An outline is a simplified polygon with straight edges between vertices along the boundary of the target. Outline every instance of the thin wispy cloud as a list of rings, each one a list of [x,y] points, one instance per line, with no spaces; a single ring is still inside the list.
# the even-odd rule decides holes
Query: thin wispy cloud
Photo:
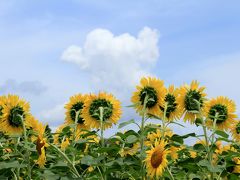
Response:
[[[19,82],[15,80],[11,79],[10,79],[6,81],[1,85],[0,86],[0,93],[3,94],[11,93],[14,94],[20,94],[37,95],[35,96],[40,95],[46,91],[47,89],[48,88],[41,83],[42,82],[36,81],[27,81]]]

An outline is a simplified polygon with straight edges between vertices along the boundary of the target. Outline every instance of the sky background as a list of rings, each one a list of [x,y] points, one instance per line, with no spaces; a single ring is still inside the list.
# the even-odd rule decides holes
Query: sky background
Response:
[[[240,104],[239,82],[240,70],[240,14],[239,10],[240,1],[210,0],[171,0],[165,1],[161,0],[131,1],[124,0],[120,1],[112,0],[40,0],[33,1],[27,0],[0,0],[0,94],[16,93],[30,102],[32,114],[41,121],[49,123],[51,127],[55,128],[64,121],[64,106],[69,97],[77,93],[96,93],[103,90],[112,93],[122,101],[122,105],[126,106],[130,104],[129,100],[141,76],[150,75],[163,79],[166,85],[174,84],[178,86],[196,79],[203,85],[207,87],[206,92],[210,98],[223,95],[235,100],[238,108]],[[139,120],[133,109],[125,108],[121,121],[129,120],[134,117]],[[174,128],[179,133],[196,130],[193,126],[187,125],[187,130],[183,128]],[[111,134],[116,131],[116,126],[106,133]]]

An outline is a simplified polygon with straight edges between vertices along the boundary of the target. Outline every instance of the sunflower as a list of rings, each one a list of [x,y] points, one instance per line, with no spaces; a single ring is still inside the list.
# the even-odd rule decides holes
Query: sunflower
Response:
[[[176,158],[177,160],[179,156],[178,155],[178,151],[179,151],[183,148],[180,147],[172,146],[168,149],[170,150],[170,155],[172,160],[175,161],[176,161]]]
[[[233,170],[233,174],[234,173],[240,174],[240,158],[239,157],[235,157],[234,156],[233,161],[235,165]]]
[[[230,129],[233,139],[239,142],[240,140],[240,121],[238,120],[237,122],[236,120]]]
[[[38,122],[37,125],[38,126],[33,127],[33,130],[37,132],[38,136],[36,142],[36,149],[38,153],[39,156],[37,162],[36,160],[36,164],[38,164],[40,168],[43,168],[46,162],[46,157],[45,148],[46,148],[50,145],[47,142],[47,140],[44,135],[46,127],[46,125],[41,124],[43,123]]]
[[[3,111],[3,106],[1,104],[6,104],[6,97],[4,96],[0,96],[0,120],[1,120],[3,114],[2,109]]]
[[[158,116],[161,112],[160,107],[163,107],[164,103],[164,98],[166,93],[166,89],[164,87],[164,83],[163,81],[156,78],[148,77],[149,78],[143,77],[140,81],[140,85],[136,86],[137,90],[138,91],[134,92],[132,97],[131,100],[136,106],[135,107],[137,112],[141,114],[142,111],[144,107],[144,102],[146,95],[148,98],[148,99],[146,103],[146,108],[148,112],[148,114]]]
[[[113,122],[115,125],[119,119],[122,113],[121,110],[120,102],[111,94],[103,93],[105,92],[100,92],[98,95],[90,94],[87,99],[86,99],[84,108],[82,110],[82,117],[84,118],[85,122],[86,125],[92,128],[100,128],[101,123],[100,120],[100,107],[104,108],[103,109],[103,129],[106,129],[112,126]]]
[[[231,127],[234,123],[237,116],[235,113],[236,109],[235,103],[231,100],[226,97],[221,96],[212,99],[206,103],[204,110],[205,117],[207,118],[206,122],[206,126],[210,129],[213,127],[214,121],[215,119],[216,123],[216,128],[222,130],[227,130],[231,128]]]
[[[193,159],[197,157],[197,152],[192,150],[190,150],[189,153],[191,158],[193,158]]]
[[[160,142],[156,141],[154,147],[153,145],[151,150],[146,151],[147,156],[145,160],[146,163],[147,173],[152,179],[155,175],[157,178],[162,176],[164,169],[166,168],[168,163],[167,156],[170,152],[169,150],[165,149],[166,144],[165,142],[161,140]]]
[[[196,81],[192,81],[190,86],[186,85],[182,86],[179,90],[179,95],[178,100],[180,104],[179,103],[179,108],[180,108],[184,115],[184,122],[189,121],[190,123],[194,123],[195,119],[199,116],[199,111],[203,108],[204,104],[204,99],[206,95],[204,92],[205,87],[199,87],[199,83]]]
[[[140,148],[140,143],[133,143],[135,144],[131,144],[129,147],[125,147],[121,149],[119,153],[121,156],[122,157],[124,157],[128,155],[132,156],[136,154]]]
[[[160,116],[163,120],[164,118],[164,114],[165,106],[167,106],[166,109],[166,120],[171,121],[180,118],[182,114],[181,109],[179,107],[180,101],[179,103],[178,93],[178,89],[176,89],[175,90],[174,85],[170,85],[168,89],[165,89],[166,93],[164,100],[164,105],[160,107],[161,111],[160,112]]]
[[[57,145],[60,143],[61,143],[61,137],[62,139],[61,133],[63,129],[68,125],[65,124],[63,124],[59,126],[56,130],[54,134],[53,139],[54,140],[53,143]]]
[[[29,103],[28,103],[24,100],[20,99],[18,96],[14,95],[8,95],[7,97],[3,98],[5,100],[1,101],[3,100],[0,101],[1,113],[0,128],[1,126],[2,131],[9,135],[20,134],[23,132],[23,126],[22,122],[24,122],[26,126],[27,126],[31,125],[31,121],[32,117],[29,112],[30,108]]]
[[[152,132],[148,133],[147,138],[145,142],[146,147],[147,146],[150,146],[154,144],[157,139],[158,141],[162,139],[162,133],[160,129],[158,129],[154,132]],[[164,133],[164,137],[166,137],[171,138],[173,135],[173,133],[171,129],[170,128],[166,128],[165,132]]]
[[[71,97],[70,96],[70,100],[65,106],[66,111],[65,114],[66,115],[65,122],[67,124],[74,124],[76,119],[77,122],[77,128],[80,129],[89,129],[89,127],[83,122],[85,121],[83,117],[82,119],[82,110],[84,106],[84,102],[86,99],[88,95],[87,95],[78,94]]]

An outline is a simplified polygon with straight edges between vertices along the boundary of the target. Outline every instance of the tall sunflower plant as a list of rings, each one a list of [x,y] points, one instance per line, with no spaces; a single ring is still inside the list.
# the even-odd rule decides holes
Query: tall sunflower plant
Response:
[[[65,117],[62,124],[53,132],[48,125],[37,120],[31,113],[29,103],[16,95],[0,95],[0,179],[57,179],[100,179],[104,180],[113,179],[140,179],[144,180],[169,179],[173,180],[192,179],[197,180],[240,179],[240,124],[236,112],[236,106],[233,100],[223,96],[208,98],[204,87],[196,81],[177,87],[173,85],[166,87],[163,80],[153,77],[143,77],[132,96],[130,108],[134,108],[139,116],[139,120],[133,119],[119,123],[122,113],[120,101],[110,93],[102,92],[95,94],[74,94],[65,105]],[[198,134],[191,132],[187,134],[177,134],[173,125],[184,131],[186,127],[196,126],[203,134]],[[108,138],[105,131],[118,124],[119,130]],[[126,126],[131,127],[131,130],[121,130]],[[152,119],[158,120],[153,123]],[[132,129],[135,124],[136,128]]]

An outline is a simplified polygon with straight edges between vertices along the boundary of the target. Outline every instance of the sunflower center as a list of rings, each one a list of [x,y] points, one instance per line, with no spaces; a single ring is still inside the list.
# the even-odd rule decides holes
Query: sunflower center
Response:
[[[108,101],[105,99],[96,99],[95,101],[94,99],[90,106],[89,111],[89,115],[90,113],[91,117],[95,118],[96,120],[100,120],[100,109],[98,108],[103,107],[103,121],[105,121],[111,117],[113,112],[113,106],[110,101]]]
[[[152,87],[144,87],[141,91],[139,95],[140,97],[140,101],[143,106],[146,95],[147,97],[148,95],[148,100],[146,104],[146,107],[149,108],[150,108],[156,105],[158,100],[157,94],[156,90]]]
[[[221,104],[217,104],[213,106],[212,106],[209,111],[209,118],[214,121],[215,119],[216,118],[217,118],[216,121],[216,123],[221,123],[225,121],[226,119],[227,121],[228,116],[228,112],[227,107]],[[216,116],[217,114],[217,117]]]
[[[236,127],[236,130],[237,134],[240,134],[240,122],[239,122]]]
[[[203,102],[202,97],[200,92],[195,90],[190,90],[186,93],[185,102],[184,100],[185,106],[187,111],[198,111],[199,109],[199,104],[197,103],[200,103],[200,107],[202,107]]]
[[[175,111],[176,109],[176,107],[177,105],[175,96],[171,94],[167,94],[165,97],[165,102],[167,102],[167,104],[166,117],[169,118],[171,113]],[[164,107],[160,107],[161,110],[164,111]]]
[[[153,168],[155,168],[159,167],[159,166],[162,162],[163,158],[163,154],[161,150],[158,149],[154,151],[151,157],[151,164]]]
[[[41,155],[42,151],[41,152],[42,146],[43,148],[45,144],[46,143],[40,140],[42,139],[38,138],[36,144],[36,149],[39,155]]]
[[[83,104],[83,102],[79,102],[75,104],[71,107],[70,114],[71,119],[75,122],[76,114],[78,111],[83,109],[84,102]],[[84,120],[81,116],[81,111],[78,115],[77,119],[77,123],[82,124],[84,123]]]
[[[14,127],[18,127],[22,126],[22,119],[21,119],[23,115],[23,119],[25,117],[23,108],[19,106],[15,106],[17,107],[13,107],[10,111],[9,118],[8,117],[9,123],[10,125]]]

